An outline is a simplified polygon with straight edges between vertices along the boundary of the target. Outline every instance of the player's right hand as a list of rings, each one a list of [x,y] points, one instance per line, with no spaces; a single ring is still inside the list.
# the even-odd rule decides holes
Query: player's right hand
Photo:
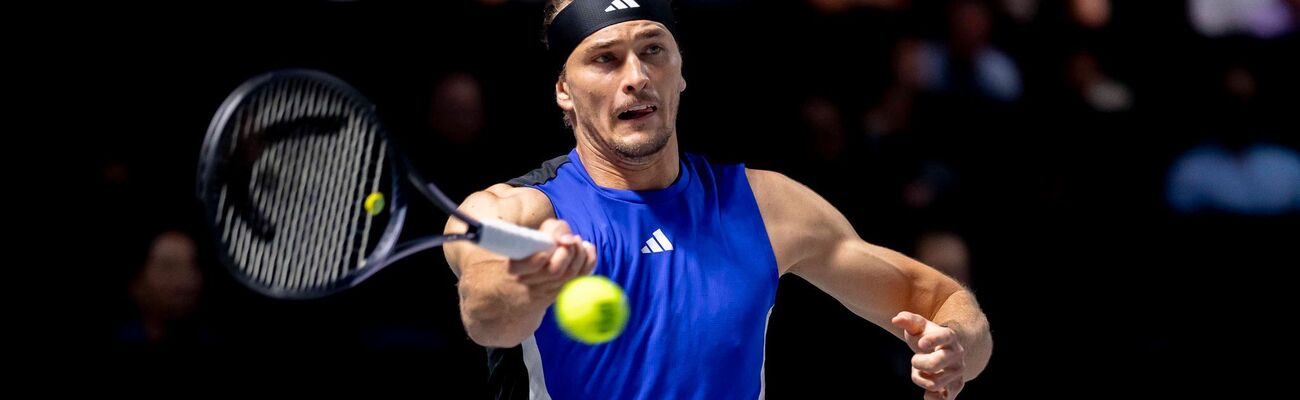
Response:
[[[509,264],[509,273],[534,293],[554,297],[562,286],[573,278],[591,273],[597,261],[594,245],[571,233],[569,225],[564,220],[548,219],[541,224],[539,231],[552,236],[556,242],[556,247],[549,251],[541,252],[520,260],[511,260]]]

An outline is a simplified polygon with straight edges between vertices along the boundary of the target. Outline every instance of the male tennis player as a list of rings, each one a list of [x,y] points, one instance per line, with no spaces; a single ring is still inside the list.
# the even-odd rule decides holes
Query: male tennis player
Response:
[[[576,135],[576,148],[523,176],[469,196],[460,209],[477,218],[498,218],[554,234],[558,249],[514,262],[470,244],[445,245],[446,257],[459,279],[463,323],[473,341],[490,348],[490,381],[499,398],[519,397],[573,399],[755,398],[764,396],[764,339],[780,275],[792,272],[818,286],[860,316],[902,338],[913,349],[912,380],[926,390],[925,398],[952,398],[987,365],[992,345],[988,324],[972,293],[942,273],[896,252],[862,241],[841,213],[808,188],[778,173],[710,163],[699,155],[679,153],[675,125],[681,93],[686,89],[671,11],[666,1],[648,0],[552,0],[546,19],[548,45],[560,73],[554,88],[556,101]],[[612,342],[591,346],[571,340],[558,329],[550,308],[562,283],[593,270],[625,287],[632,310],[625,332]],[[464,232],[466,226],[452,219],[446,232]]]

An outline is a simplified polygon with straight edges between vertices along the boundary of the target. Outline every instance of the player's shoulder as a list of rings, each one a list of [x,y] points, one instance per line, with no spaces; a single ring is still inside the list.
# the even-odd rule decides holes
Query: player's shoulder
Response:
[[[493,198],[498,201],[525,201],[529,202],[542,201],[547,201],[547,197],[538,189],[526,186],[515,186],[505,183],[497,183],[477,193],[489,197]]]
[[[492,209],[499,219],[526,226],[537,226],[546,219],[554,217],[554,211],[548,197],[538,189],[522,186],[518,187],[503,183],[499,183],[472,194],[463,202],[461,208],[471,212],[477,209]]]
[[[775,171],[760,169],[746,167],[745,172],[750,181],[759,180],[767,181],[766,180],[783,178],[788,179],[785,175]]]
[[[753,195],[767,221],[771,223],[790,220],[801,221],[819,221],[833,209],[822,197],[809,187],[782,173],[774,171],[747,168],[746,172]]]
[[[800,191],[809,190],[806,186],[791,178],[784,174],[775,171],[751,168],[746,168],[745,172],[752,189],[755,194],[784,194],[794,191]]]

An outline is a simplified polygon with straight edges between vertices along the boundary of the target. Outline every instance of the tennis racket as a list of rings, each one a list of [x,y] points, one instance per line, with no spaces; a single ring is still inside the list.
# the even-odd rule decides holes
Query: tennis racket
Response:
[[[407,256],[457,240],[473,242],[491,251],[516,260],[555,247],[554,239],[538,231],[496,220],[477,220],[462,213],[438,187],[419,176],[382,125],[373,104],[347,83],[323,72],[311,70],[279,70],[255,77],[238,86],[225,100],[211,122],[203,143],[198,167],[197,192],[221,260],[239,281],[256,291],[275,298],[319,298],[353,287],[387,266]],[[465,234],[433,235],[397,243],[406,216],[408,187],[469,227]]]

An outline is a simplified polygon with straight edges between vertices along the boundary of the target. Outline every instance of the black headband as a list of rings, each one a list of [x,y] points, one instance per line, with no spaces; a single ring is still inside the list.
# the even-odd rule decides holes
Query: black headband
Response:
[[[599,30],[611,25],[632,20],[647,20],[661,23],[676,37],[671,8],[667,0],[574,0],[555,17],[547,33],[548,45],[553,61],[557,68],[563,66],[570,54],[586,37]]]

